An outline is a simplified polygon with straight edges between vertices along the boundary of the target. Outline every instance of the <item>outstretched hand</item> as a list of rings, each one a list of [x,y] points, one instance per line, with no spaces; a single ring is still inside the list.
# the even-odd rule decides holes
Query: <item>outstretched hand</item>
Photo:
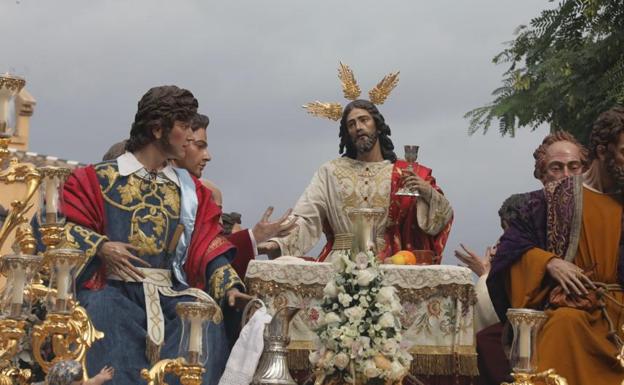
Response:
[[[259,244],[273,237],[282,237],[288,235],[296,226],[296,217],[289,218],[292,212],[291,208],[282,216],[274,222],[270,222],[270,216],[272,215],[274,208],[269,206],[258,223],[253,227],[252,232],[257,244]]]
[[[486,251],[486,255],[482,257],[478,255],[473,251],[469,249],[464,245],[460,243],[460,247],[464,250],[455,250],[454,255],[479,277],[483,275],[488,273],[490,269],[490,260],[493,253],[489,246]]]
[[[546,269],[550,276],[560,285],[561,285],[566,294],[575,294],[581,296],[588,294],[587,286],[593,289],[597,289],[592,280],[585,275],[580,267],[572,263],[559,258],[553,258],[546,264]]]
[[[249,301],[253,299],[253,297],[244,293],[241,293],[237,288],[233,288],[228,290],[226,294],[227,300],[228,305],[237,309],[243,309]]]
[[[104,261],[109,273],[124,277],[129,277],[141,282],[146,276],[136,267],[131,262],[132,260],[147,267],[152,267],[149,263],[137,257],[130,252],[132,251],[136,252],[140,249],[130,244],[121,242],[108,241],[103,243],[96,254]]]
[[[114,368],[109,366],[105,366],[97,375],[90,379],[85,382],[85,385],[101,385],[109,381],[113,378],[114,374]]]

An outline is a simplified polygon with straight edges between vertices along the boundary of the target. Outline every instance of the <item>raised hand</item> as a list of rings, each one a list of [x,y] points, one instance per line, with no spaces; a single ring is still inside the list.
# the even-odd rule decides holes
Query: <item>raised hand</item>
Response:
[[[270,216],[272,215],[274,208],[269,206],[258,223],[253,227],[252,232],[257,244],[259,244],[273,237],[282,237],[288,235],[296,226],[296,217],[289,218],[292,212],[292,209],[287,210],[285,214],[274,222],[270,222]]]
[[[134,261],[147,267],[152,267],[149,263],[137,257],[130,252],[132,251],[137,252],[138,248],[130,244],[121,242],[108,241],[103,243],[97,254],[104,262],[109,272],[124,277],[129,277],[141,282],[146,276],[136,267],[130,261]]]
[[[490,260],[492,253],[491,249],[489,246],[486,251],[486,255],[482,257],[478,255],[473,251],[469,249],[464,245],[460,243],[460,247],[464,250],[455,250],[454,255],[479,277],[489,272],[490,268]]]
[[[594,283],[585,275],[580,267],[572,263],[559,258],[553,258],[546,264],[546,269],[548,273],[557,283],[561,285],[566,294],[575,294],[581,296],[589,293],[586,287],[596,289]]]

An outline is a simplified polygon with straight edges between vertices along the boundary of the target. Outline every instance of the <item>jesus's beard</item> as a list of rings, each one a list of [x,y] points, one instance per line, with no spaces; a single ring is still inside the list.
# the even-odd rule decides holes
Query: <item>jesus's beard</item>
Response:
[[[356,137],[355,146],[358,153],[367,153],[371,151],[374,147],[378,139],[378,135],[376,131],[374,133],[357,138]]]

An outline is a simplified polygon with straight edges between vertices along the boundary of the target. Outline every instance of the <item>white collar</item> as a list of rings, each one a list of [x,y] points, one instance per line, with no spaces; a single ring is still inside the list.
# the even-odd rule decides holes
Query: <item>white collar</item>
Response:
[[[120,156],[116,159],[118,164],[118,171],[121,176],[127,176],[136,173],[141,170],[145,170],[144,166],[136,157],[132,152],[126,152]],[[163,169],[159,170],[159,173],[161,173],[168,179],[175,183],[179,188],[180,184],[179,179],[177,175],[172,166],[168,163]]]

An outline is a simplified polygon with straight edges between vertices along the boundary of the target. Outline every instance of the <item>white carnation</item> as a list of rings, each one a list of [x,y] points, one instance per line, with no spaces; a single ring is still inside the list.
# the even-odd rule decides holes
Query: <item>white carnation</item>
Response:
[[[354,306],[349,308],[344,311],[344,313],[351,321],[360,320],[363,318],[366,313],[364,309],[358,306]]]
[[[338,296],[338,300],[342,306],[346,307],[350,306],[351,300],[352,302],[352,298],[349,294],[343,293],[339,293]]]

